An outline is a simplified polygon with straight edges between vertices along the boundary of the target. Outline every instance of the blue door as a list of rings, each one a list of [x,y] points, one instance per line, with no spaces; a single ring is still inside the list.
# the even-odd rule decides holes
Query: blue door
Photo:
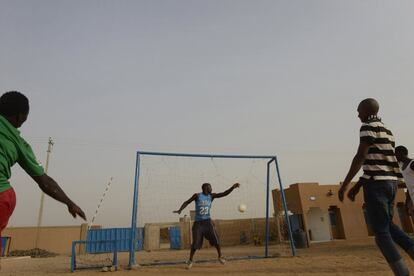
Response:
[[[170,248],[173,249],[181,249],[181,240],[180,227],[176,226],[177,227],[170,227],[169,231],[170,241]]]

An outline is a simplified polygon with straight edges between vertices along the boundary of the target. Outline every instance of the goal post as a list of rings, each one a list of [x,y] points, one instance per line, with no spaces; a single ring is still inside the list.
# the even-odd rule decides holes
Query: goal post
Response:
[[[286,233],[292,257],[296,255],[295,245],[294,247],[291,225],[289,219],[289,215],[281,177],[277,156],[273,155],[238,155],[216,154],[177,153],[161,152],[137,151],[136,154],[135,175],[134,182],[132,211],[131,224],[129,254],[128,266],[131,268],[137,265],[136,258],[136,245],[138,221],[139,201],[140,187],[141,183],[140,178],[142,171],[141,166],[143,158],[148,156],[155,157],[170,158],[168,157],[179,158],[201,158],[214,160],[215,159],[233,159],[258,160],[266,161],[266,176],[263,176],[266,185],[265,194],[265,238],[264,253],[261,257],[265,258],[269,257],[270,218],[270,199],[272,184],[270,183],[278,182],[281,196],[281,202],[283,209],[283,214],[286,226]],[[271,169],[274,169],[275,175],[274,179],[271,178]]]

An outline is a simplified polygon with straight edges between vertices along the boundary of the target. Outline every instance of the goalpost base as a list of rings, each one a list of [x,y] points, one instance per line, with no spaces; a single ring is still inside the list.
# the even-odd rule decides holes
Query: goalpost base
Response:
[[[180,261],[174,261],[156,262],[144,263],[139,266],[141,266],[145,267],[158,266],[162,266],[177,265],[186,264],[187,262],[186,260],[182,260]],[[279,258],[274,256],[269,257],[261,256],[241,256],[239,257],[226,257],[225,260],[228,261],[250,260],[254,260],[272,258]],[[219,261],[215,258],[216,259],[203,259],[192,261],[195,263],[215,263]]]

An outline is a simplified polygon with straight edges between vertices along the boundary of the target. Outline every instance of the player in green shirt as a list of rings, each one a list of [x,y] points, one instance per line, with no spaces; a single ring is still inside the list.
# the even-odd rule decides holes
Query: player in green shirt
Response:
[[[16,197],[13,189],[10,184],[9,180],[11,176],[11,167],[17,162],[25,171],[38,185],[41,190],[48,195],[58,201],[66,205],[70,214],[75,218],[78,216],[86,220],[85,214],[64,192],[55,181],[45,173],[43,168],[36,159],[35,155],[30,146],[20,135],[18,130],[27,119],[29,112],[29,102],[26,96],[17,91],[11,91],[3,94],[0,98],[0,238],[1,232],[7,225],[8,221],[14,210],[16,202]],[[0,249],[1,247],[1,238],[0,240]]]

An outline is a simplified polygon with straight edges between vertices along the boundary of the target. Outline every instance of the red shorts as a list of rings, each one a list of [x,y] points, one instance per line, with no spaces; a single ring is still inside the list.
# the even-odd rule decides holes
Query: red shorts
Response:
[[[16,203],[16,196],[13,188],[11,188],[3,192],[0,192],[0,250],[1,248],[1,234],[2,230],[6,228],[8,222],[14,210]]]

